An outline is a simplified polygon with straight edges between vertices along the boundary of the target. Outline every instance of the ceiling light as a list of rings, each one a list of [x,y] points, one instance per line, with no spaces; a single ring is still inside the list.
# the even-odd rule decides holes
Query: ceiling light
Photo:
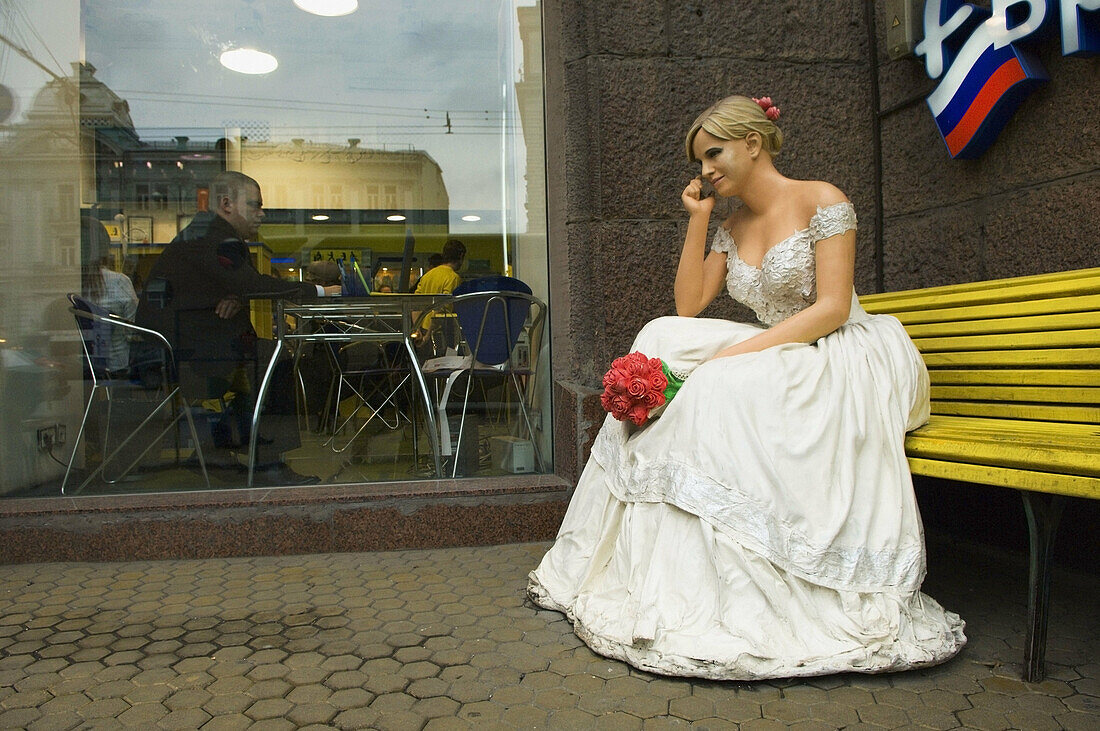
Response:
[[[388,221],[395,222],[406,221],[406,216],[399,214],[391,214],[386,217]]]
[[[332,17],[347,15],[355,11],[358,6],[358,0],[294,0],[294,4],[302,10],[319,16]]]
[[[465,215],[461,217],[461,221],[472,222],[476,222],[481,220],[481,216],[471,214],[469,215]]]
[[[273,55],[251,48],[238,48],[223,52],[219,59],[222,65],[231,70],[239,73],[256,75],[270,73],[278,67],[278,61]]]
[[[311,219],[315,221],[325,221],[329,220],[330,216],[323,214],[316,214],[311,216]]]

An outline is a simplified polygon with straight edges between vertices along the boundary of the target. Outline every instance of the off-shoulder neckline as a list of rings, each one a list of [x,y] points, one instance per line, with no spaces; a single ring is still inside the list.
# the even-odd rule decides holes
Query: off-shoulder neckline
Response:
[[[753,265],[746,262],[740,257],[736,241],[729,230],[724,226],[719,226],[719,231],[725,234],[731,245],[730,250],[727,255],[732,254],[736,261],[748,268],[759,271],[763,269],[765,262],[773,251],[799,236],[810,232],[814,218],[831,209],[844,206],[853,207],[850,201],[841,201],[836,203],[823,206],[817,206],[815,214],[811,217],[807,226],[797,230],[785,238],[768,247],[764,252],[759,265]]]

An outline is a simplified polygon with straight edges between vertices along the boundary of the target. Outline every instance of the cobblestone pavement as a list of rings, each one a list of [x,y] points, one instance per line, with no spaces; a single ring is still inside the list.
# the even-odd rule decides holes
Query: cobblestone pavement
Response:
[[[1058,573],[1054,587],[1047,681],[1031,685],[1019,680],[1025,608],[1023,558],[981,548],[944,545],[929,553],[933,563],[925,589],[967,619],[970,643],[960,656],[939,668],[882,676],[845,675],[798,681],[744,683],[697,681],[652,676],[595,655],[578,640],[563,617],[524,602],[525,578],[548,544],[519,545],[374,553],[149,562],[44,564],[0,567],[0,728],[40,729],[140,727],[169,729],[316,728],[426,729],[495,728],[602,729],[945,728],[1100,729],[1100,664],[1097,607],[1100,577]]]

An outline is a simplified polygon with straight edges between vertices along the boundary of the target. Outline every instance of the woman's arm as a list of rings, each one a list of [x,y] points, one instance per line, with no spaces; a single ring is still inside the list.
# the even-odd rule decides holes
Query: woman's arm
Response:
[[[675,279],[674,292],[677,315],[685,317],[693,317],[711,303],[721,290],[725,279],[726,255],[720,252],[712,252],[708,257],[705,253],[706,239],[710,216],[715,204],[715,197],[702,198],[702,183],[700,178],[694,178],[682,192],[682,201],[689,214],[688,227]]]
[[[793,316],[749,339],[718,352],[715,358],[760,351],[773,346],[794,342],[809,343],[833,332],[848,320],[850,312],[853,287],[856,240],[854,229],[817,241],[815,255],[817,287],[816,302]]]

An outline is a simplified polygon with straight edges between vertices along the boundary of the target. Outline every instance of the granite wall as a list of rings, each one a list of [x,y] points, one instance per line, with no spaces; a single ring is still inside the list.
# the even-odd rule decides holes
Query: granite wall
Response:
[[[888,61],[883,40],[887,21],[882,3],[876,3],[877,60],[879,67],[880,109],[887,110],[920,93],[919,101],[881,118],[885,290],[893,290],[1099,266],[1097,223],[1100,218],[1100,125],[1097,120],[1100,91],[1100,58],[1064,57],[1057,36],[1042,39],[1033,46],[1051,79],[1025,100],[992,146],[978,160],[950,160],[922,94],[934,87],[921,62],[913,58]]]

